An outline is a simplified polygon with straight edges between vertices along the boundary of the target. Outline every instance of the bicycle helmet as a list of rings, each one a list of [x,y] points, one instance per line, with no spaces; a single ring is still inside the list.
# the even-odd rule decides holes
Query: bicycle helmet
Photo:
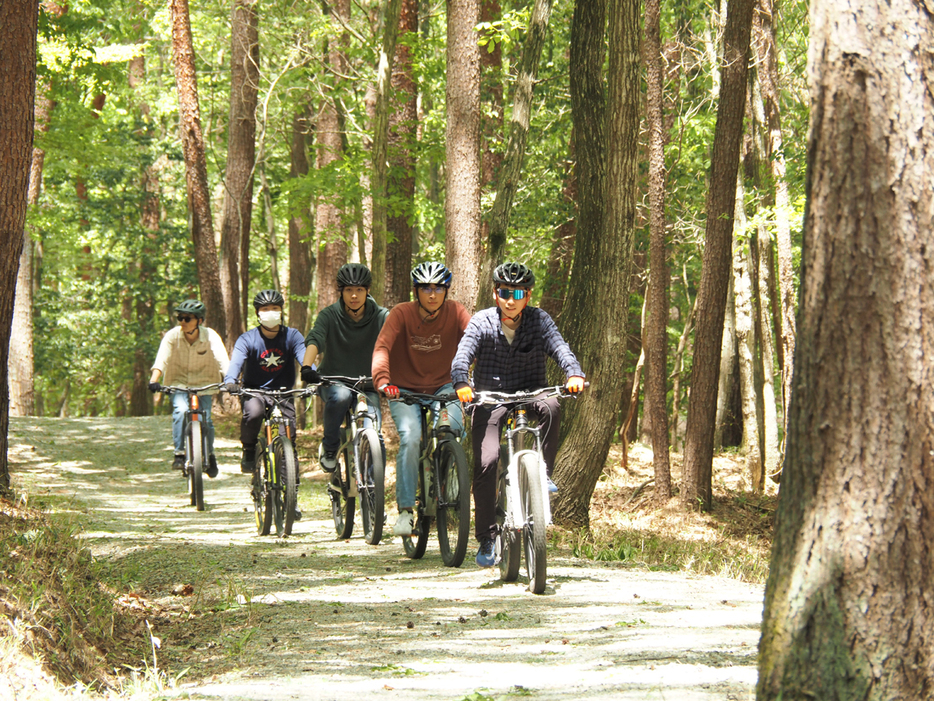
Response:
[[[273,289],[266,289],[268,290],[263,290],[256,294],[253,301],[254,310],[258,312],[261,307],[269,305],[277,305],[281,307],[284,306],[284,299],[281,293]]]
[[[372,282],[372,276],[370,270],[364,265],[360,263],[347,263],[340,268],[337,274],[337,282],[339,289],[350,286],[353,287],[359,286],[369,289]]]
[[[412,282],[414,286],[425,285],[439,285],[449,288],[451,284],[453,275],[450,270],[440,263],[436,262],[426,262],[420,264],[413,269],[411,273]]]
[[[204,304],[198,300],[194,299],[189,299],[182,302],[175,307],[173,311],[179,313],[190,314],[195,317],[204,320],[206,313],[206,309]]]
[[[495,269],[492,276],[494,283],[520,287],[531,288],[535,282],[535,276],[532,270],[522,263],[514,262],[508,262],[500,265]]]

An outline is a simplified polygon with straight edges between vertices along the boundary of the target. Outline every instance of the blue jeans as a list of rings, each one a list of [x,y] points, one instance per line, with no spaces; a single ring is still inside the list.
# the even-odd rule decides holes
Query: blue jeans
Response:
[[[322,443],[324,452],[337,451],[341,444],[341,426],[346,413],[355,405],[357,393],[342,385],[332,385],[319,388],[319,392],[325,403],[323,422],[324,433]],[[366,392],[369,418],[364,421],[364,427],[374,426],[374,419],[381,417],[378,395],[374,392]]]
[[[400,440],[396,464],[396,492],[398,509],[414,509],[420,452],[421,432],[421,405],[411,405],[398,401],[390,401],[390,409]],[[459,435],[463,433],[463,414],[459,401],[448,402],[448,411],[451,428]],[[437,390],[435,394],[453,393],[453,385],[449,383]],[[434,404],[434,408],[438,409],[440,402],[426,402],[425,405]]]
[[[184,418],[189,406],[189,401],[187,393],[181,392],[172,392],[173,412],[173,441],[176,454],[185,454]],[[214,429],[211,417],[212,402],[213,398],[211,395],[199,395],[200,406],[204,409],[205,413],[203,427],[207,437],[208,451],[209,456],[214,453]]]

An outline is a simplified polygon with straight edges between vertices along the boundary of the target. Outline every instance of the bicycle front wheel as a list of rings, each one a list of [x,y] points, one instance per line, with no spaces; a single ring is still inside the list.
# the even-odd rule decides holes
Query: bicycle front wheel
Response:
[[[381,540],[384,523],[384,472],[385,468],[382,456],[382,449],[377,432],[372,429],[365,429],[361,434],[358,450],[360,461],[359,469],[360,481],[358,485],[365,539],[368,544],[377,545]]]
[[[205,456],[203,450],[202,428],[200,421],[193,421],[189,423],[188,444],[190,462],[188,469],[190,504],[196,506],[197,511],[204,511],[203,486],[203,469]]]
[[[444,565],[451,567],[460,567],[466,554],[469,534],[470,514],[470,491],[467,459],[462,446],[455,440],[442,441],[438,449],[437,473],[434,481],[437,504],[437,528],[439,545]]]
[[[260,438],[256,447],[256,465],[253,473],[251,494],[253,501],[257,532],[260,535],[268,535],[271,529],[272,519],[272,505],[271,494],[266,485],[265,476],[269,474],[270,467],[267,454],[265,438]]]
[[[273,487],[274,518],[276,526],[276,532],[279,537],[291,535],[297,500],[296,486],[297,476],[297,466],[292,444],[288,437],[281,435],[274,442],[273,449],[276,483]]]
[[[508,507],[508,496],[506,486],[506,464],[504,457],[497,484],[497,505],[496,510],[499,533],[497,537],[497,547],[501,581],[514,582],[518,577],[521,561],[521,531],[505,526],[505,519]]]
[[[536,594],[541,594],[545,589],[547,565],[546,556],[546,525],[541,479],[540,458],[537,454],[531,453],[520,457],[519,466],[519,482],[525,520],[523,531],[527,571],[529,579],[529,590]]]
[[[329,486],[329,494],[331,501],[332,515],[336,533],[339,539],[349,539],[352,533],[355,508],[355,497],[348,496],[351,482],[354,478],[352,451],[345,449],[339,453],[337,468],[331,479]]]

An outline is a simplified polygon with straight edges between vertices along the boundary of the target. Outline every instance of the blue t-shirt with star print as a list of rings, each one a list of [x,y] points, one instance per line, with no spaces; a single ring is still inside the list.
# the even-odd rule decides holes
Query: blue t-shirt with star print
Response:
[[[305,351],[304,337],[297,329],[281,326],[277,335],[273,338],[267,338],[258,326],[241,335],[236,341],[225,378],[225,383],[237,382],[242,372],[241,384],[245,388],[277,390],[292,389],[296,379],[296,362],[301,365]]]

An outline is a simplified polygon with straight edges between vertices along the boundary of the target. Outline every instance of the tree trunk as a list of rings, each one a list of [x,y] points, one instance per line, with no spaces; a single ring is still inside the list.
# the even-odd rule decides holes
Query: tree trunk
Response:
[[[562,431],[565,438],[555,465],[555,480],[565,486],[554,503],[556,521],[588,526],[590,498],[605,462],[617,422],[617,412],[607,407],[618,407],[625,376],[620,371],[620,359],[625,357],[631,268],[635,223],[636,182],[640,87],[640,3],[636,0],[610,0],[607,13],[609,57],[608,68],[608,95],[604,115],[593,109],[604,104],[599,94],[588,96],[585,112],[575,114],[575,133],[582,135],[593,123],[579,117],[596,117],[606,124],[606,175],[595,179],[581,168],[582,197],[584,193],[583,183],[605,183],[602,196],[603,216],[597,227],[580,226],[566,317],[568,341],[577,352],[592,385],[577,402],[566,402]],[[592,62],[602,55],[603,11],[587,0],[578,0],[572,35],[587,45],[578,47],[576,70],[586,70],[591,85],[598,85],[603,63]],[[582,106],[579,94],[572,104],[579,111]]]
[[[728,285],[727,298],[725,307],[721,343],[720,367],[718,379],[717,402],[714,439],[714,447],[718,450],[728,446],[741,445],[742,414],[735,412],[736,408],[731,401],[734,387],[739,382],[738,375],[737,338],[735,296],[735,275],[731,275]],[[736,432],[737,426],[740,434],[737,439]]]
[[[683,504],[690,509],[698,505],[708,511],[712,503],[712,468],[717,386],[719,372],[722,328],[730,268],[734,204],[746,95],[747,60],[754,0],[730,0],[724,34],[722,79],[712,155],[707,205],[707,219],[701,281],[697,299],[697,318],[693,367],[685,440],[683,484],[681,495]]]
[[[646,121],[649,133],[648,142],[649,161],[648,188],[650,212],[649,277],[647,293],[645,338],[646,356],[645,406],[651,413],[649,419],[652,442],[655,485],[655,499],[660,502],[667,501],[672,495],[668,434],[667,403],[667,330],[669,299],[669,276],[667,258],[665,200],[666,195],[664,146],[666,142],[663,113],[664,91],[664,75],[660,25],[660,0],[645,0],[645,37],[644,54],[647,73]]]
[[[392,98],[392,74],[398,36],[400,31],[399,22],[402,0],[387,0],[384,22],[384,31],[377,70],[372,155],[371,195],[372,207],[372,250],[370,266],[374,282],[370,292],[378,303],[382,304],[386,285],[385,274],[386,269],[387,217],[389,129],[390,102]]]
[[[0,103],[0,494],[10,495],[10,482],[8,459],[9,395],[9,352],[16,281],[24,239],[34,135],[38,4],[26,2],[0,2],[0,67],[0,95],[4,96]]]
[[[447,0],[447,82],[446,87],[447,121],[445,139],[446,164],[445,173],[446,188],[445,211],[446,243],[446,265],[455,272],[450,294],[472,313],[480,286],[478,276],[466,273],[481,268],[480,233],[480,57],[475,28],[479,19],[479,0]]]
[[[934,345],[932,266],[934,206],[934,76],[931,59],[934,18],[924,5],[903,0],[887,3],[816,0],[812,3],[809,66],[811,106],[798,332],[786,452],[760,644],[757,699],[780,699],[925,699],[934,696],[934,635],[930,581],[934,565],[934,508],[931,485],[934,474],[934,394],[931,349]]]
[[[222,338],[226,338],[226,316],[221,288],[213,223],[211,214],[204,139],[201,124],[189,12],[188,0],[170,0],[172,28],[172,47],[178,96],[181,140],[186,167],[186,180],[191,228],[201,296],[207,310],[205,324],[215,330]]]
[[[403,0],[399,21],[400,40],[397,44],[392,82],[395,106],[390,117],[389,161],[390,165],[389,191],[400,204],[387,213],[386,228],[390,239],[387,243],[385,284],[383,302],[387,307],[408,300],[412,286],[410,275],[416,226],[412,223],[415,210],[415,177],[418,115],[417,108],[417,86],[414,73],[412,47],[418,33],[418,5],[416,0]]]
[[[766,474],[774,475],[781,470],[781,459],[774,377],[775,360],[773,350],[774,345],[769,314],[769,293],[771,268],[768,261],[768,253],[771,243],[764,226],[758,226],[755,250],[756,276],[754,280],[754,289],[757,302],[756,309],[757,337],[759,341],[759,351],[758,355],[761,375],[761,388],[759,392],[762,404],[761,427],[761,436],[765,469]]]
[[[258,16],[256,10],[256,0],[234,0],[231,15],[231,77],[226,171],[220,237],[220,276],[227,318],[228,334],[225,340],[229,351],[244,329],[241,308],[239,271],[241,240],[249,240],[252,212],[255,158],[256,112],[258,97],[259,69]],[[241,263],[248,268],[249,260],[244,258]]]
[[[306,197],[293,194],[289,204],[290,217],[288,227],[289,249],[289,276],[290,286],[288,324],[304,333],[308,326],[308,314],[312,282],[314,274],[314,260],[311,255],[310,239],[313,235],[310,202]],[[297,111],[293,116],[290,155],[290,178],[301,178],[309,173],[309,163],[307,155],[309,125],[308,121],[309,110],[304,108]]]
[[[332,199],[321,198],[316,208],[317,256],[317,292],[316,313],[338,300],[336,276],[339,269],[347,260],[347,244],[344,238],[344,213]],[[346,33],[342,33],[339,41],[333,37],[326,43],[324,54],[327,58],[327,70],[330,74],[324,80],[324,95],[316,122],[317,149],[316,168],[323,169],[335,161],[343,160],[342,119],[334,96],[335,92],[334,83],[342,76],[347,75],[347,62],[341,46],[347,41]],[[350,17],[350,0],[338,0],[329,7],[345,23]],[[377,280],[374,285],[382,284]]]
[[[690,290],[687,280],[686,264],[682,266],[682,280],[685,290],[685,297],[690,305],[673,362],[674,368],[672,390],[672,415],[671,430],[672,434],[671,443],[673,452],[680,452],[681,400],[681,383],[685,370],[685,356],[689,354],[690,341],[694,318],[696,313],[697,300],[690,302]]]
[[[518,189],[525,154],[532,108],[533,90],[538,71],[542,49],[546,38],[553,0],[534,0],[531,17],[519,65],[505,154],[498,174],[496,195],[489,218],[489,243],[488,254],[484,259],[480,279],[485,283],[479,287],[476,308],[487,306],[490,294],[489,289],[493,267],[504,260],[509,219],[516,193]]]
[[[562,327],[561,318],[567,294],[567,286],[571,273],[576,234],[576,219],[572,217],[557,226],[550,251],[540,306]],[[575,159],[574,147],[575,137],[572,130],[569,146],[569,165],[565,171],[563,194],[567,202],[574,204],[577,200],[578,191],[575,168],[572,166]]]

